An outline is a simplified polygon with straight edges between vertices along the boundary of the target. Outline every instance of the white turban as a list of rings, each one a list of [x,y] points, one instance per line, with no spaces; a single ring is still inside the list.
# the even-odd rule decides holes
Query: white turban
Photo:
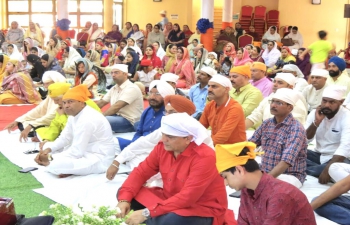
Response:
[[[179,77],[178,75],[171,73],[165,73],[161,75],[160,80],[170,82],[176,83],[178,81]]]
[[[193,141],[198,145],[202,144],[204,140],[208,138],[209,136],[205,127],[198,121],[191,116],[186,113],[175,113],[162,117],[161,126],[161,132],[165,134],[177,137],[188,137],[186,136],[192,135],[193,137],[192,141]]]
[[[214,52],[209,52],[208,55],[212,54],[215,58],[216,60],[217,58],[217,54]]]
[[[169,95],[175,95],[175,89],[169,84],[165,81],[158,80],[154,80],[150,83],[149,87],[149,91],[155,87],[155,85],[157,89],[161,96],[164,98]]]
[[[312,70],[310,75],[313,76],[325,77],[326,79],[329,75],[329,71],[328,71],[324,69],[316,69]]]
[[[277,78],[281,79],[286,82],[290,85],[294,86],[296,81],[296,77],[293,74],[289,73],[277,73],[276,77],[274,78],[277,79]]]
[[[281,88],[276,91],[277,92],[273,95],[273,99],[278,99],[294,106],[295,106],[296,102],[299,100],[299,96],[297,92],[291,89],[287,88]]]
[[[334,85],[330,85],[332,86],[329,86],[324,89],[322,97],[330,98],[332,99],[339,100],[343,100],[345,98],[346,92],[346,87],[344,86]]]
[[[217,75],[217,71],[214,69],[210,67],[209,67],[205,66],[207,67],[203,67],[199,70],[205,72],[207,74],[212,77],[215,75]]]
[[[230,80],[226,77],[223,75],[216,75],[212,77],[209,81],[210,82],[214,82],[219,84],[225,87],[229,87],[229,90],[233,89],[232,88],[232,84]]]
[[[124,64],[116,64],[112,66],[111,65],[110,70],[114,70],[116,69],[121,71],[125,73],[128,73],[128,65]]]
[[[47,71],[43,74],[42,81],[44,83],[52,82],[57,83],[64,83],[66,82],[66,78],[60,73],[56,71]]]
[[[300,78],[304,78],[304,75],[299,68],[299,67],[293,64],[286,64],[288,65],[284,65],[282,69],[285,70],[292,71],[297,73],[297,77]]]

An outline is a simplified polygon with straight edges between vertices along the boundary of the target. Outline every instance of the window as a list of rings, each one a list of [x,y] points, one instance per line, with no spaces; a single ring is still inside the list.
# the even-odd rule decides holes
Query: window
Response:
[[[121,0],[114,0],[113,7],[113,24],[115,24],[119,26],[119,29],[122,29],[123,25],[123,1]]]

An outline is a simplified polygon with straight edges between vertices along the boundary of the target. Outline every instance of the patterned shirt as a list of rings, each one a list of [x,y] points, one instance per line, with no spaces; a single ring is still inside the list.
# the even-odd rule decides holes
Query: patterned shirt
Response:
[[[292,185],[274,178],[269,175],[264,173],[257,187],[254,191],[249,189],[244,188],[242,191],[238,219],[238,224],[242,225],[316,225],[315,216],[306,196],[297,188]]]
[[[306,166],[307,144],[306,132],[302,125],[298,121],[293,118],[292,114],[289,114],[284,120],[283,122],[277,124],[275,118],[268,119],[267,118],[250,139],[250,141],[255,143],[262,148],[265,153],[262,157],[261,168],[264,171],[268,173],[281,161],[288,163],[291,166],[283,173],[295,176],[303,183],[306,176]]]

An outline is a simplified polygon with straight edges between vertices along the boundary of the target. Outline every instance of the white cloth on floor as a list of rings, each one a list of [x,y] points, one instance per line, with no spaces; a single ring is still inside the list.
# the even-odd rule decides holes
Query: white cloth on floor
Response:
[[[336,182],[338,182],[346,177],[350,175],[350,164],[344,163],[334,163],[329,167],[329,171],[328,172],[332,179]]]
[[[298,188],[299,190],[302,186],[302,184],[299,179],[292,175],[286,174],[282,174],[278,176],[277,179],[281,180],[294,186]]]
[[[52,152],[54,153],[66,147],[62,153],[53,154],[53,160],[47,168],[51,172],[58,174],[70,174],[85,175],[91,173],[100,173],[105,172],[112,162],[114,157],[114,142],[111,128],[106,118],[100,113],[90,107],[85,107],[78,115],[69,117],[66,126],[59,137],[53,142],[49,142],[44,145],[44,149],[51,148]],[[94,171],[93,168],[99,168]],[[62,168],[58,169],[61,164]],[[63,167],[68,165],[68,168]]]

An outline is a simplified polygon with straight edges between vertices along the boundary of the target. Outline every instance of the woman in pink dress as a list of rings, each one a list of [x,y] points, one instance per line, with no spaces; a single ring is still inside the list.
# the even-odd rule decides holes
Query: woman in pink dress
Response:
[[[176,57],[177,57],[176,61],[173,64],[170,70],[171,73],[174,73],[179,76],[176,87],[179,88],[184,88],[188,89],[193,85],[196,83],[196,79],[192,63],[191,63],[189,54],[187,48],[183,47],[179,47],[177,51]]]

